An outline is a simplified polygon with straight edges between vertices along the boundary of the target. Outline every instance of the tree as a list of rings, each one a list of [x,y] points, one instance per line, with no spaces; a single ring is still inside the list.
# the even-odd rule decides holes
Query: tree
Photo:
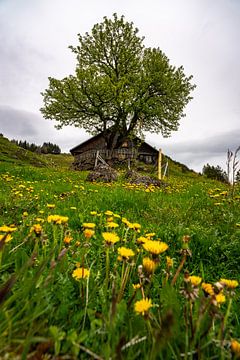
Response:
[[[228,182],[228,179],[227,174],[218,164],[216,167],[208,164],[204,165],[202,173],[207,177],[207,178],[212,179],[218,180],[224,182]]]
[[[93,26],[91,33],[87,33],[83,36],[78,35],[79,44],[75,47],[69,46],[77,59],[76,73],[60,80],[49,77],[49,87],[42,93],[44,106],[41,110],[44,118],[58,121],[57,129],[67,125],[72,125],[83,128],[91,134],[102,132],[110,149],[118,145],[128,136],[140,134],[144,131],[160,133],[164,136],[170,136],[171,132],[178,129],[179,121],[184,116],[184,108],[191,99],[190,93],[196,86],[191,84],[192,76],[186,77],[182,67],[177,68],[169,64],[169,60],[159,48],[145,48],[143,44],[144,38],[138,37],[138,29],[134,27],[133,23],[125,21],[123,15],[119,18],[115,13],[112,19],[104,17],[103,22]]]

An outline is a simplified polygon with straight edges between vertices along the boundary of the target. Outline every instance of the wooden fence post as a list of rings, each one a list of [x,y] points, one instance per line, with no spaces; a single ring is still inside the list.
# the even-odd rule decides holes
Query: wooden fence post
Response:
[[[161,173],[162,159],[162,150],[160,147],[159,151],[158,160],[158,178],[160,181],[162,177]]]

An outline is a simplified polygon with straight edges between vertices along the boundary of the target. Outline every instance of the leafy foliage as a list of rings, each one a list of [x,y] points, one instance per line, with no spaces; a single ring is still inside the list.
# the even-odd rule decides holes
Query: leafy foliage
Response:
[[[50,142],[44,142],[42,146],[37,145],[33,143],[28,143],[25,139],[24,141],[20,140],[19,141],[14,139],[10,141],[18,146],[23,148],[32,152],[47,154],[60,154],[61,152],[61,150],[59,146]]]
[[[208,164],[204,165],[202,173],[203,173],[207,178],[217,180],[224,182],[228,182],[228,178],[226,173],[219,165],[215,166],[212,166]]]
[[[178,129],[179,121],[184,115],[184,108],[191,99],[190,93],[196,87],[191,84],[192,76],[186,77],[183,71],[183,67],[176,68],[169,64],[169,60],[159,48],[145,48],[143,44],[143,38],[138,36],[138,30],[132,23],[125,21],[123,16],[119,18],[115,13],[112,20],[104,17],[103,22],[93,26],[91,33],[87,33],[83,36],[78,35],[79,45],[75,47],[70,46],[77,59],[75,74],[60,80],[49,77],[49,88],[43,92],[44,106],[41,111],[45,118],[58,121],[58,128],[67,125],[72,125],[86,129],[89,133],[104,132],[108,146],[111,149],[125,137],[134,134],[140,134],[144,131],[160,133],[164,136],[169,136],[171,132]],[[110,136],[106,133],[106,129],[111,129]]]

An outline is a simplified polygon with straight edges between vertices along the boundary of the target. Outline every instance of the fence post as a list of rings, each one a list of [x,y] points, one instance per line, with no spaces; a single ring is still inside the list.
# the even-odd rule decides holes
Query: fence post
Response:
[[[160,181],[162,177],[161,172],[162,155],[162,150],[160,147],[158,157],[158,178]]]

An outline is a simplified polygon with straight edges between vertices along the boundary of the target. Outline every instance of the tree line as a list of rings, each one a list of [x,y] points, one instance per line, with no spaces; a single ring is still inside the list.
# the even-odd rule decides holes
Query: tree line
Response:
[[[61,152],[61,150],[59,146],[50,142],[45,142],[40,146],[33,143],[28,143],[25,139],[24,141],[20,140],[16,140],[14,139],[10,141],[18,146],[30,151],[33,152],[40,154],[60,154]]]

